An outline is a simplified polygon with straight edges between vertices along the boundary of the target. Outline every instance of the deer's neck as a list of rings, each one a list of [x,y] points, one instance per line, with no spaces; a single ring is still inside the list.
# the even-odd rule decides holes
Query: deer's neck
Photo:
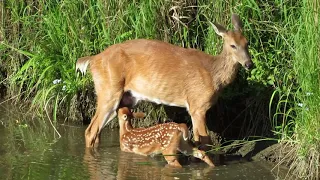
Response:
[[[240,64],[232,59],[232,57],[229,53],[224,50],[218,55],[213,57],[214,59],[212,63],[211,69],[213,82],[217,87],[218,88],[221,90],[229,84],[234,81],[235,78],[239,69]]]
[[[125,122],[119,124],[120,128],[120,137],[121,137],[125,134],[131,131],[133,128],[131,124],[130,119],[129,121],[125,121]]]

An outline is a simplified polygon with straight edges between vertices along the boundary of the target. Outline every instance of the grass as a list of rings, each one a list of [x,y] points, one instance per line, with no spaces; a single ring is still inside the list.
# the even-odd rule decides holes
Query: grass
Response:
[[[296,103],[295,110],[297,115],[295,119],[294,137],[296,152],[293,164],[293,172],[297,174],[301,177],[305,176],[310,179],[320,179],[320,121],[320,112],[319,108],[320,100],[320,68],[319,58],[320,56],[320,48],[319,44],[320,38],[319,34],[320,30],[319,26],[315,25],[319,23],[320,13],[319,15],[320,5],[317,1],[304,1],[302,8],[302,15],[297,21],[298,25],[298,31],[294,38],[295,47],[294,70],[297,75],[297,82],[299,85],[296,95]]]
[[[160,39],[180,46],[200,49],[210,54],[217,54],[221,48],[221,40],[215,33],[207,21],[216,21],[231,28],[230,21],[231,13],[238,13],[244,22],[244,32],[250,43],[250,51],[256,68],[250,72],[241,70],[237,79],[230,87],[225,90],[216,106],[208,114],[208,118],[215,121],[208,121],[208,125],[217,127],[223,137],[241,139],[251,136],[260,136],[277,137],[282,143],[287,143],[293,148],[291,169],[294,174],[311,179],[319,178],[319,134],[320,130],[318,105],[320,100],[319,79],[319,27],[315,25],[319,18],[319,5],[316,1],[308,0],[299,1],[293,0],[258,1],[246,0],[240,2],[232,0],[215,2],[207,0],[168,1],[142,0],[129,1],[121,0],[82,0],[78,1],[64,0],[60,1],[52,0],[20,1],[8,0],[0,2],[1,25],[0,42],[0,88],[6,88],[6,94],[18,103],[23,102],[30,103],[32,108],[52,116],[53,126],[58,119],[64,118],[70,121],[80,122],[84,119],[90,120],[94,112],[95,96],[90,74],[83,78],[75,73],[75,62],[80,57],[99,53],[108,46],[131,39],[141,38]],[[167,117],[165,107],[144,103],[137,108],[148,113],[147,119],[160,121]],[[151,124],[155,121],[147,121]]]

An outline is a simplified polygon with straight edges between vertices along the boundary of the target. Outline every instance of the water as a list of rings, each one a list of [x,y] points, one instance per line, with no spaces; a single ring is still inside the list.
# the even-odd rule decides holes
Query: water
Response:
[[[156,157],[146,157],[129,153],[121,152],[119,146],[119,135],[118,130],[104,130],[102,135],[101,144],[99,148],[95,150],[90,150],[85,148],[84,136],[85,126],[59,125],[58,130],[61,135],[59,139],[51,126],[46,123],[39,128],[39,124],[39,119],[30,119],[25,114],[19,115],[10,108],[10,112],[4,110],[0,111],[0,179],[82,179],[105,179],[109,180],[116,179],[122,180],[123,179],[129,180],[134,179],[144,180],[161,179],[167,180],[188,179],[235,179],[239,180],[243,179],[247,180],[268,179],[281,179],[276,174],[285,177],[283,172],[271,172],[273,165],[266,162],[254,162],[226,161],[224,165],[219,165],[213,169],[204,163],[186,162],[182,163],[183,168],[178,169],[167,167],[164,158],[160,156]],[[40,122],[48,122],[48,119],[42,118]]]

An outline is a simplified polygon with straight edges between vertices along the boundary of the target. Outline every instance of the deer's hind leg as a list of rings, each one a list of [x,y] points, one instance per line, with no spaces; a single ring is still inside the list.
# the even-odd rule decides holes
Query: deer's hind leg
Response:
[[[97,96],[97,106],[95,114],[92,119],[88,127],[85,132],[86,146],[88,147],[92,147],[99,142],[99,138],[101,130],[105,126],[107,122],[114,118],[116,114],[115,112],[119,105],[122,96],[124,92],[124,83],[125,81],[123,73],[124,71],[124,63],[123,59],[126,58],[125,54],[121,53],[121,48],[120,51],[116,49],[116,50],[109,51],[96,56],[95,60],[90,62],[90,69],[94,83]]]
[[[86,147],[93,147],[98,145],[100,139],[100,135],[101,131],[108,121],[112,120],[116,115],[116,110],[119,105],[121,98],[123,94],[123,82],[124,80],[120,77],[118,72],[113,72],[103,73],[99,71],[94,71],[92,74],[95,86],[95,90],[97,95],[97,106],[95,114],[92,119],[88,127],[85,132]]]
[[[181,132],[179,133],[175,133],[172,137],[169,144],[168,143],[166,147],[162,152],[162,153],[168,164],[169,165],[173,167],[181,168],[182,167],[178,160],[177,155],[179,145],[181,137]]]
[[[99,143],[100,139],[100,135],[101,131],[106,124],[108,122],[116,116],[116,109],[118,106],[122,95],[122,91],[117,91],[113,93],[112,92],[113,96],[109,96],[105,94],[98,94],[97,101],[97,108],[95,114],[91,120],[91,121],[88,127],[85,132],[86,147],[97,147]]]
[[[167,151],[163,151],[163,153],[164,157],[168,164],[169,165],[173,167],[181,168],[182,167],[178,160],[176,153],[176,151],[174,152],[169,150]]]

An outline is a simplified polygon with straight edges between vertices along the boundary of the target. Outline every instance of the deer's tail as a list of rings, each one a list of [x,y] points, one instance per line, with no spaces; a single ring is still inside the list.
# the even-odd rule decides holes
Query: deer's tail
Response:
[[[183,123],[181,123],[180,125],[179,123],[179,128],[182,133],[183,137],[183,138],[186,142],[189,138],[189,131],[187,125]]]
[[[85,56],[87,57],[82,57],[77,60],[76,65],[76,71],[78,70],[83,74],[81,75],[85,75],[87,68],[90,63],[91,59],[92,61],[93,56]]]

